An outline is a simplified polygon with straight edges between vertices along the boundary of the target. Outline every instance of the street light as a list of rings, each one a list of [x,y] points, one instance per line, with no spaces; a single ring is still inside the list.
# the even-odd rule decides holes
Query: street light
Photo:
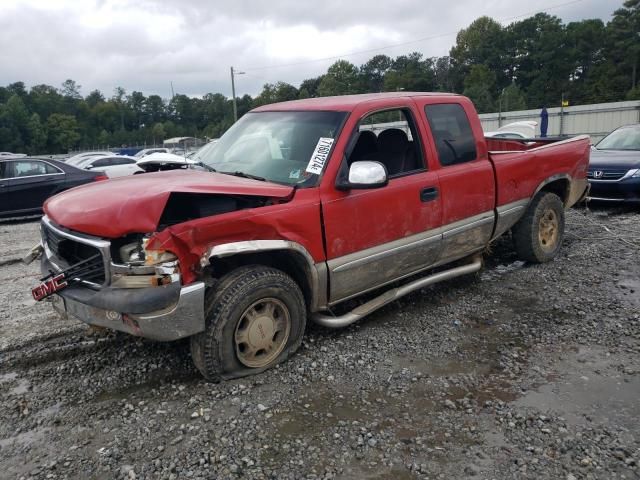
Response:
[[[245,74],[245,72],[235,71],[233,66],[230,67],[231,80],[232,90],[233,108],[234,118],[234,122],[236,122],[238,118],[237,113],[237,106],[235,90],[235,81],[234,79],[235,75],[240,75]]]

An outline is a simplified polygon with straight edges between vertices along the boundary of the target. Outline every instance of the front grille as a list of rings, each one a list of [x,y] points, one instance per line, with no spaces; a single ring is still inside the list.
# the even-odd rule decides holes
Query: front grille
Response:
[[[605,170],[595,168],[597,169],[591,169],[588,171],[587,178],[595,180],[617,180],[623,177],[627,172],[627,170]],[[601,172],[601,175],[595,175],[594,171],[595,172]]]
[[[106,279],[104,261],[101,251],[96,247],[87,243],[82,242],[81,239],[75,240],[62,235],[43,222],[42,225],[42,237],[52,255],[56,258],[52,259],[58,263],[62,263],[61,267],[65,270],[69,270],[67,275],[82,281],[100,285],[104,284]]]

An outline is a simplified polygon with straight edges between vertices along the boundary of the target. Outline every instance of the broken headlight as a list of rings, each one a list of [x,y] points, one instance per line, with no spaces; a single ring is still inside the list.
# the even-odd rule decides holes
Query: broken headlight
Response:
[[[118,252],[123,265],[113,265],[112,286],[118,288],[141,288],[165,285],[176,282],[180,282],[181,278],[177,255],[165,250],[147,250],[148,238],[143,238],[137,241],[125,244],[120,247]]]

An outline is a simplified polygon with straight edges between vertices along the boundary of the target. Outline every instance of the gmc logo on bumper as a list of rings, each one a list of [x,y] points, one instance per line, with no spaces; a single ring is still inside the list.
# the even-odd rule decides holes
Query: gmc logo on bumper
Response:
[[[59,291],[65,288],[68,284],[63,273],[57,275],[50,279],[45,281],[38,286],[32,289],[32,295],[35,300],[38,301],[50,296]]]

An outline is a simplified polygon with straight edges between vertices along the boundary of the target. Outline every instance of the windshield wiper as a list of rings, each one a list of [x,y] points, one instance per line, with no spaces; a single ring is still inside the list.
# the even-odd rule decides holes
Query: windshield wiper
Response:
[[[251,179],[261,181],[268,181],[263,177],[262,177],[250,174],[240,171],[235,171],[233,172],[228,171],[224,172],[218,172],[221,173],[231,175],[239,177]]]
[[[204,168],[208,171],[213,172],[217,172],[217,170],[202,162],[198,162],[195,164]]]

